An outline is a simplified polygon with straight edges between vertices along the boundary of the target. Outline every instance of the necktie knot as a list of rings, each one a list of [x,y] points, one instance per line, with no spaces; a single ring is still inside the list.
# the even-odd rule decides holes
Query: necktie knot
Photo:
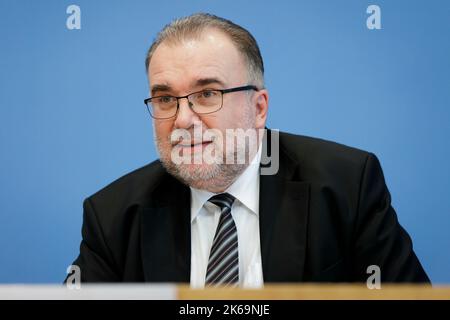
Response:
[[[222,194],[218,194],[210,198],[208,201],[220,207],[222,211],[225,208],[227,208],[231,210],[232,205],[235,199],[233,196],[228,193],[220,193]]]

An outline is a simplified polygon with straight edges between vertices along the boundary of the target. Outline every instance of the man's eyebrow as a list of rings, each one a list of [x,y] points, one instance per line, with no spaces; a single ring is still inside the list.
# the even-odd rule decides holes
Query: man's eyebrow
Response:
[[[220,80],[216,78],[203,78],[196,80],[194,84],[196,85],[194,86],[205,86],[211,84],[217,84],[223,87],[225,84]]]
[[[162,91],[170,91],[171,89],[172,88],[168,85],[164,84],[156,84],[152,86],[151,91],[152,96],[154,96],[157,92]]]
[[[193,83],[195,88],[196,87],[205,86],[211,84],[217,84],[223,87],[225,86],[224,82],[216,78],[202,78],[197,80]],[[170,85],[164,84],[156,84],[151,87],[151,93],[154,97],[156,93],[162,91],[171,91],[172,87]]]

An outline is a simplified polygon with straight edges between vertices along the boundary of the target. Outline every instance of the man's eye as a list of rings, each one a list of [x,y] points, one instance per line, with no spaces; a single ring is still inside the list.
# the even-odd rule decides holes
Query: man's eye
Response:
[[[160,103],[165,104],[173,102],[173,97],[169,96],[161,96],[163,97],[159,97],[157,101]]]
[[[211,98],[217,95],[217,92],[216,91],[208,90],[206,91],[202,91],[200,95],[201,98]]]

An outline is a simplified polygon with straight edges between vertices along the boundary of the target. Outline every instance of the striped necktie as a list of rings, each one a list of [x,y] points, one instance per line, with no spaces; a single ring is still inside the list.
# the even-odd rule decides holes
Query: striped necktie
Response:
[[[227,193],[223,193],[214,196],[209,199],[210,202],[220,207],[221,213],[219,222],[212,245],[209,258],[205,281],[206,285],[229,285],[236,286],[239,281],[238,239],[237,231],[235,223],[231,214],[231,207],[235,199],[234,197]]]

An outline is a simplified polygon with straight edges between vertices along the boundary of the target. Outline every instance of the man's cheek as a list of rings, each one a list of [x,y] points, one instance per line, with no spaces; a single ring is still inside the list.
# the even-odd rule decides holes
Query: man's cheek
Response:
[[[164,127],[160,126],[156,126],[155,129],[156,138],[165,144],[169,142],[170,144],[170,130],[166,130]]]

